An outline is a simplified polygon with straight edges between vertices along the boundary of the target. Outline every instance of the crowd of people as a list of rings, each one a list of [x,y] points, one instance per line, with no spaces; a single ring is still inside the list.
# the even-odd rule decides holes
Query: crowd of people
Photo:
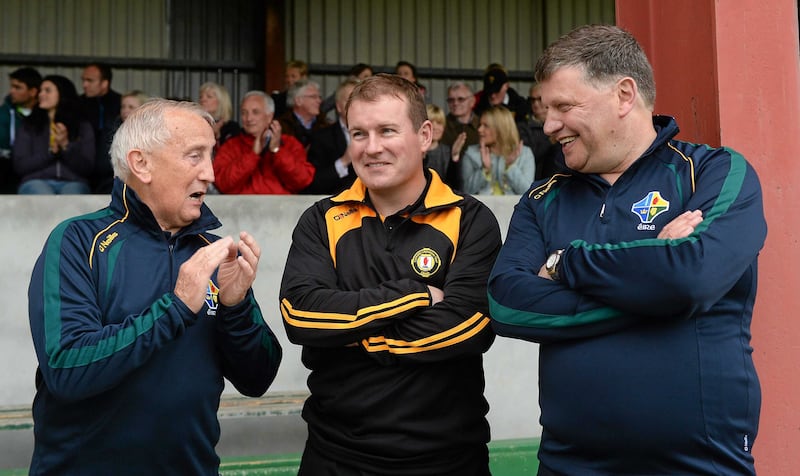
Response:
[[[220,429],[216,413],[226,378],[244,395],[260,396],[270,387],[282,360],[282,347],[266,322],[252,289],[262,248],[246,229],[235,237],[212,234],[222,223],[203,201],[214,182],[221,193],[324,193],[297,220],[280,285],[278,309],[289,341],[302,347],[302,362],[311,372],[302,416],[309,427],[298,476],[404,475],[483,476],[491,475],[483,355],[500,335],[539,343],[539,399],[542,429],[538,475],[681,474],[755,474],[752,446],[757,437],[761,394],[750,343],[750,326],[756,293],[758,255],[767,236],[760,185],[755,169],[736,151],[677,140],[678,126],[674,118],[654,114],[655,76],[643,49],[631,34],[615,26],[591,25],[575,29],[546,48],[534,69],[537,82],[528,103],[508,85],[508,74],[496,64],[487,70],[482,92],[455,82],[448,90],[448,113],[426,101],[413,66],[398,63],[398,73],[346,79],[333,95],[338,122],[322,126],[320,86],[293,72],[282,115],[276,97],[254,90],[242,97],[240,131],[232,124],[230,98],[220,85],[204,88],[197,103],[111,94],[109,72],[96,64],[84,71],[84,107],[91,113],[81,117],[77,92],[67,78],[15,71],[12,118],[24,122],[14,135],[13,162],[25,186],[61,192],[101,185],[95,139],[117,128],[111,144],[112,190],[108,208],[62,222],[50,234],[32,273],[28,296],[31,332],[39,364],[33,408],[35,447],[29,474],[218,474]],[[493,211],[470,194],[519,195],[504,242]],[[557,162],[539,166],[546,144],[526,143],[526,136],[557,139]],[[22,150],[38,158],[25,168],[16,163]],[[538,169],[552,166],[560,172],[534,182]],[[127,97],[131,114],[107,110]]]
[[[356,180],[347,151],[351,137],[341,116],[351,91],[360,81],[374,74],[374,69],[366,63],[355,64],[335,91],[325,96],[319,84],[309,79],[309,67],[304,61],[292,60],[285,65],[285,89],[268,94],[256,90],[245,93],[239,105],[239,117],[234,117],[234,106],[226,86],[211,81],[201,84],[195,101],[214,118],[216,182],[209,193],[238,194],[337,194]],[[136,89],[120,94],[111,88],[113,72],[110,66],[100,62],[87,65],[81,75],[83,94],[78,96],[75,85],[65,76],[52,75],[44,78],[32,67],[19,68],[10,74],[11,89],[0,109],[0,193],[45,194],[111,193],[113,178],[109,149],[115,132],[132,110],[150,100],[148,93]],[[449,186],[474,194],[519,194],[534,180],[555,172],[558,149],[542,131],[543,118],[533,113],[533,87],[530,102],[510,87],[507,71],[495,62],[486,68],[482,90],[474,92],[465,82],[457,81],[449,85],[446,109],[426,100],[429,119],[433,120],[435,136],[424,160]],[[401,59],[394,67],[393,73],[412,82],[427,99],[427,91],[413,63]]]

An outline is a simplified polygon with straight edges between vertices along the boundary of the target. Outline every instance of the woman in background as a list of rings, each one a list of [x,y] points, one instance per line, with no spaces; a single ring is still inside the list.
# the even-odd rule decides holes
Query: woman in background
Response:
[[[499,195],[513,194],[518,195],[524,193],[534,180],[535,164],[534,156],[530,148],[522,144],[512,113],[503,106],[492,106],[484,112],[480,119],[478,131],[480,139],[479,144],[469,145],[462,160],[463,191],[470,194]]]
[[[225,141],[239,133],[241,129],[238,123],[233,120],[233,108],[230,96],[226,88],[219,84],[212,82],[206,82],[200,86],[199,103],[203,109],[207,111],[215,120],[214,130],[217,141],[217,148],[222,145]]]
[[[14,143],[13,160],[15,170],[21,178],[18,194],[90,194],[89,177],[93,170],[96,151],[95,139],[91,124],[85,119],[78,101],[78,96],[74,85],[68,78],[58,75],[50,75],[43,78],[38,98],[38,105],[23,124]]]

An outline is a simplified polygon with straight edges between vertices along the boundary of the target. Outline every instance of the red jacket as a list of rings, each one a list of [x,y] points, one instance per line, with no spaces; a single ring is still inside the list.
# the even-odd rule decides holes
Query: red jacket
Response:
[[[314,166],[307,161],[305,149],[297,139],[285,134],[281,134],[281,145],[277,154],[265,149],[260,155],[253,152],[254,137],[244,132],[225,142],[218,150],[213,164],[216,186],[223,194],[291,194],[298,193],[309,185],[313,179],[315,172]]]

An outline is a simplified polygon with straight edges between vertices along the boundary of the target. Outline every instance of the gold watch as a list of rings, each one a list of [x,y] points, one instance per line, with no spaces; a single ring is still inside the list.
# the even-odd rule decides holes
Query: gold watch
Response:
[[[559,270],[560,272],[561,257],[565,249],[559,249],[550,254],[547,259],[545,264],[545,268],[548,274],[553,281],[558,281],[560,277]]]

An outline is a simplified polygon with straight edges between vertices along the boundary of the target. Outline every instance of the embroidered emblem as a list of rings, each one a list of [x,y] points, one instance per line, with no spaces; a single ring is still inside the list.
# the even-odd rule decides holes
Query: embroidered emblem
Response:
[[[439,255],[432,248],[423,248],[416,252],[412,258],[411,263],[412,267],[417,274],[425,278],[429,277],[436,273],[441,265],[441,261]]]
[[[105,237],[100,243],[98,247],[98,248],[101,253],[105,251],[119,234],[117,233],[119,232],[113,232]]]
[[[632,205],[631,211],[638,216],[641,222],[637,229],[654,231],[656,226],[652,224],[653,220],[659,215],[669,210],[670,202],[663,198],[659,191],[651,191],[642,199]]]
[[[205,298],[205,301],[208,308],[206,314],[209,316],[215,316],[218,305],[218,297],[219,289],[210,279],[209,282]]]

